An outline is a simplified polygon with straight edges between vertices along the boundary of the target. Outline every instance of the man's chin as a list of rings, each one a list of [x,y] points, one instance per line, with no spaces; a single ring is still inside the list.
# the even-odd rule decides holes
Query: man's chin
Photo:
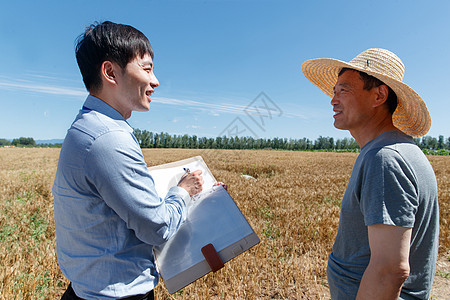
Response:
[[[150,105],[146,106],[145,106],[138,108],[140,109],[136,109],[136,111],[141,112],[146,112],[150,110]]]
[[[347,129],[344,125],[334,122],[334,126],[336,129],[343,130],[347,130]]]

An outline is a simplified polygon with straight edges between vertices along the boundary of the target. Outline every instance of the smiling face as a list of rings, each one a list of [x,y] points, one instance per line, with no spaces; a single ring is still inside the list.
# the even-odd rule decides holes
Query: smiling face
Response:
[[[375,95],[373,90],[364,90],[364,83],[357,71],[349,70],[339,76],[336,84],[334,88],[334,95],[331,101],[334,113],[334,126],[339,129],[348,130],[353,134],[353,132],[362,132],[372,118],[374,113],[372,99]]]
[[[159,86],[159,82],[153,72],[153,62],[150,54],[146,54],[142,57],[137,57],[129,62],[118,77],[118,82],[120,101],[120,112],[126,119],[130,117],[132,111],[149,111],[151,99],[150,96],[154,91],[155,87]]]

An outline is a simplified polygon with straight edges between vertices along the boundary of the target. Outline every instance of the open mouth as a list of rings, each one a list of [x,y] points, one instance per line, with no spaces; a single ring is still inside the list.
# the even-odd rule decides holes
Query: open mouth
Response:
[[[150,102],[151,100],[151,98],[150,98],[153,91],[146,91],[146,95],[149,100]]]
[[[342,110],[338,109],[340,108],[334,107],[333,111],[334,113],[333,117],[334,115],[334,117],[341,114],[342,112]]]

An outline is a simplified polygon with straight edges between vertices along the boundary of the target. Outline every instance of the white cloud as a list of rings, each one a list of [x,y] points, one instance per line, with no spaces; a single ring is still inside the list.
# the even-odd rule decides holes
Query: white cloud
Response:
[[[87,97],[87,92],[83,89],[79,89],[71,87],[65,87],[49,85],[36,83],[32,82],[22,81],[6,81],[3,79],[1,79],[0,84],[0,89],[7,90],[17,90],[29,92],[34,93],[40,93],[57,95],[83,97]]]
[[[191,100],[170,98],[162,97],[154,97],[151,99],[157,103],[193,108],[197,109],[210,111],[214,113],[223,112],[238,114],[245,114],[244,110],[247,106],[229,104],[225,105],[203,102]]]
[[[254,116],[258,116],[262,113],[256,108],[251,106],[246,105],[242,105],[232,104],[233,98],[226,101],[221,100],[221,102],[224,102],[228,104],[219,104],[183,99],[179,99],[155,96],[151,99],[156,103],[159,103],[169,105],[173,105],[182,107],[184,109],[198,109],[209,113],[215,116],[220,116],[219,112],[226,113],[242,115],[246,115],[246,111]],[[287,117],[296,118],[300,118],[305,119],[304,115],[291,112],[283,112],[283,116]]]
[[[201,129],[201,126],[193,125],[187,125],[186,128],[197,129]]]
[[[222,112],[237,115],[246,115],[246,112],[254,116],[259,116],[266,117],[267,113],[262,108],[261,112],[258,108],[248,105],[251,101],[246,105],[232,104],[237,99],[226,99],[223,97],[220,98],[220,103],[214,103],[204,102],[186,99],[180,99],[156,96],[151,99],[156,103],[178,106],[182,109],[188,110],[191,109],[203,111],[214,116],[220,116]],[[5,76],[0,75],[0,90],[11,90],[32,93],[39,93],[66,96],[81,97],[84,99],[88,94],[86,90],[82,88],[77,88],[38,82],[20,79],[8,78]],[[285,117],[306,119],[305,115],[296,113],[291,111],[287,112],[283,111],[282,114]],[[55,79],[55,77],[33,75],[35,78],[46,79]],[[174,119],[172,122],[177,123],[179,119]]]

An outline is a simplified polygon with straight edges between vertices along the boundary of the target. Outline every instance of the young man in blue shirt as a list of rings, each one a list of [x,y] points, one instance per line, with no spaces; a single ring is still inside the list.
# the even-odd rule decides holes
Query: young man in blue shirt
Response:
[[[187,174],[176,186],[171,188],[165,198],[161,199],[155,190],[153,178],[149,175],[145,161],[139,145],[127,120],[134,111],[149,111],[151,95],[159,84],[153,69],[153,51],[146,36],[131,26],[106,22],[89,26],[79,39],[76,48],[76,58],[89,95],[67,134],[62,147],[53,188],[58,263],[63,273],[71,282],[62,299],[154,299],[153,290],[159,279],[152,252],[152,246],[164,243],[176,232],[186,218],[186,207],[192,196],[201,191],[203,182],[200,171]]]

